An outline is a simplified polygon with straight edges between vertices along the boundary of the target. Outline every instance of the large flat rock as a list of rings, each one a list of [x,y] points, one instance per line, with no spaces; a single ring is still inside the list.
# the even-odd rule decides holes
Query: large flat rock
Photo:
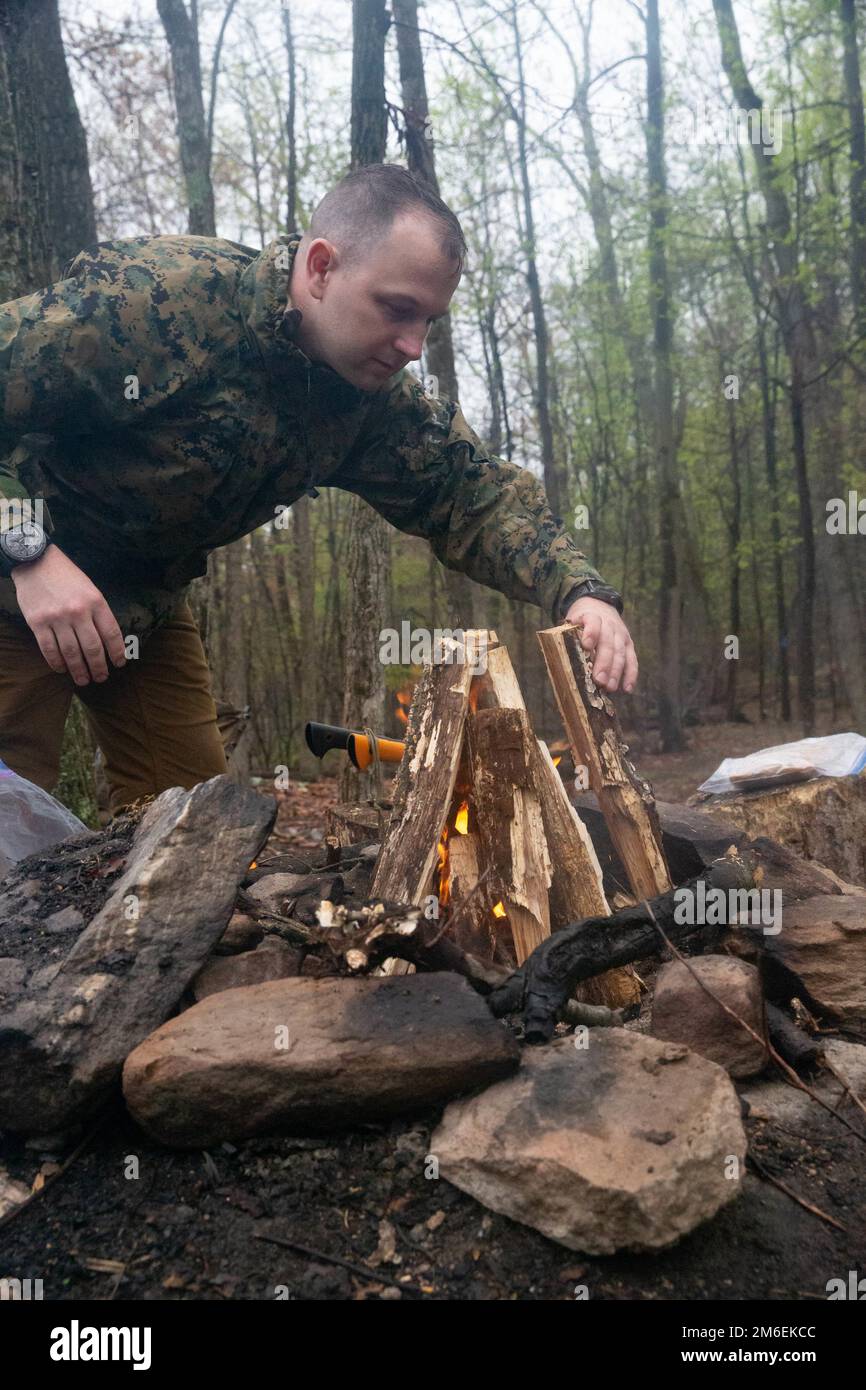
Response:
[[[58,964],[11,985],[8,963],[5,968],[6,992],[0,1013],[0,1128],[27,1133],[61,1130],[90,1116],[117,1086],[126,1054],[167,1018],[229,922],[240,881],[266,839],[276,813],[275,803],[222,775],[187,790],[177,787],[165,791],[149,807],[138,826],[123,872],[103,906]]]
[[[489,1208],[535,1228],[570,1249],[598,1255],[669,1247],[737,1196],[745,1169],[746,1140],[738,1097],[724,1069],[686,1049],[622,1029],[592,1030],[586,1048],[576,1048],[572,1037],[524,1052],[519,1072],[476,1096],[451,1102],[430,1142],[442,1176]]]
[[[520,1050],[505,1026],[493,1018],[483,1000],[455,973],[354,979],[287,979],[227,990],[207,998],[157,1030],[130,1054],[123,1070],[123,1089],[131,1114],[148,1133],[169,1146],[192,1147],[269,1132],[302,1132],[345,1127],[360,1122],[414,1112],[505,1076],[516,1068]]]

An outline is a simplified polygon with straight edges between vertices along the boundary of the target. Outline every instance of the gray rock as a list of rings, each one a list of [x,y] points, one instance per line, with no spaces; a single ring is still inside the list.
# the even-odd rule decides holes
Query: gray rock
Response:
[[[766,1032],[766,1015],[759,972],[754,966],[728,956],[707,955],[690,959],[688,966],[677,960],[665,964],[659,973],[654,989],[652,1011],[652,1034],[660,1039],[684,1044],[702,1056],[724,1067],[734,1077],[743,1078],[759,1074],[770,1060]],[[719,1006],[706,992],[702,984],[747,1023],[762,1041],[757,1041]]]
[[[518,1074],[487,1089],[481,1095],[452,1102],[431,1139],[430,1153],[438,1159],[440,1175],[491,1209],[535,1228],[568,1248],[598,1255],[669,1247],[737,1196],[745,1169],[746,1141],[737,1093],[724,1070],[687,1049],[619,1028],[590,1033],[587,1048],[576,1048],[570,1036],[524,1052]]]
[[[246,890],[247,896],[255,903],[267,911],[279,915],[284,914],[287,899],[292,900],[310,889],[316,882],[319,876],[315,875],[283,872],[275,872],[259,879]],[[328,877],[329,881],[333,879],[334,873],[330,871]]]
[[[43,926],[50,932],[60,932],[83,927],[85,923],[84,915],[70,903],[65,907],[49,915],[44,921]]]
[[[830,1039],[825,1041],[823,1049],[825,1056],[859,1100],[866,1101],[866,1046],[837,1039]]]
[[[770,1121],[797,1132],[807,1133],[810,1125],[818,1119],[822,1112],[821,1107],[808,1094],[781,1080],[771,1080],[767,1079],[738,1086],[740,1096],[748,1103],[750,1120]],[[839,1084],[832,1080],[810,1079],[808,1085],[830,1105],[835,1105],[839,1098],[841,1091]]]
[[[331,980],[290,979],[230,990],[211,996],[160,1028],[128,1056],[123,1073],[124,1094],[134,1120],[163,1144],[192,1147],[263,1133],[322,1130],[416,1111],[509,1074],[518,1064],[518,1047],[506,1027],[492,1017],[482,999],[455,973]]]
[[[167,1017],[225,929],[233,909],[238,886],[250,862],[263,845],[277,812],[273,801],[241,787],[224,774],[187,790],[177,787],[163,792],[147,809],[136,832],[124,872],[99,913],[77,939],[53,977],[39,989],[32,978],[18,1001],[4,1008],[0,1031],[0,1128],[27,1133],[64,1128],[98,1110],[117,1084],[126,1054]]]
[[[27,972],[27,967],[25,963],[13,957],[2,957],[0,961],[0,1000],[11,994],[17,994],[20,987],[24,982]]]

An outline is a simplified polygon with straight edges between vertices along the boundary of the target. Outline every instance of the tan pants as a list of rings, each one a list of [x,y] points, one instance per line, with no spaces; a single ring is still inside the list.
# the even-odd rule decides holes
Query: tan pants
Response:
[[[73,694],[83,703],[94,738],[103,752],[112,814],[134,800],[177,785],[187,788],[227,770],[203,645],[189,605],[185,603],[141,645],[139,658],[117,669],[108,662],[108,680],[77,687],[71,676],[54,672],[47,664],[30,629],[0,612],[0,758],[15,772],[51,792],[58,781],[62,737]]]

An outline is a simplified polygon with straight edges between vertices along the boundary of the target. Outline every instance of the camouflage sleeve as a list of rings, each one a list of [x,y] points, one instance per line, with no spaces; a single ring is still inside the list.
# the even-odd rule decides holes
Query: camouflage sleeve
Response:
[[[430,397],[412,375],[405,371],[381,404],[373,405],[364,430],[336,476],[330,476],[327,482],[358,494],[399,530],[425,538],[443,564],[510,597],[538,604],[554,623],[564,620],[564,602],[571,590],[585,578],[601,579],[550,507],[542,484],[531,472],[487,452],[455,403]]]
[[[207,358],[205,329],[214,327],[214,316],[202,323],[203,286],[220,283],[210,255],[195,253],[185,263],[144,239],[102,243],[79,254],[65,268],[65,277],[53,285],[0,305],[0,497],[25,497],[26,490],[18,475],[16,459],[39,457],[53,449],[63,434],[87,434],[106,428],[136,424],[146,412],[181,390]],[[219,300],[219,290],[210,289],[209,301]]]

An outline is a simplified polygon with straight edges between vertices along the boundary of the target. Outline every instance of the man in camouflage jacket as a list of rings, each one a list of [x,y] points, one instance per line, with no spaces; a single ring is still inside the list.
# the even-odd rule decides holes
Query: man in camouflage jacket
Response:
[[[102,243],[75,256],[56,285],[0,306],[0,500],[0,530],[17,523],[14,498],[40,502],[48,546],[38,559],[16,564],[0,544],[0,664],[4,641],[29,641],[30,671],[62,681],[66,708],[72,693],[106,704],[89,682],[119,685],[126,663],[124,640],[136,635],[148,670],[170,658],[153,639],[181,615],[190,624],[184,600],[188,581],[206,572],[208,552],[253,531],[304,494],[325,484],[358,493],[397,528],[427,538],[440,561],[507,595],[539,604],[552,621],[582,620],[600,684],[633,688],[638,668],[617,595],[607,588],[550,509],[542,486],[530,472],[487,453],[456,403],[427,394],[405,363],[419,357],[429,322],[446,310],[460,273],[441,255],[443,228],[431,196],[405,204],[407,172],[395,170],[404,198],[372,250],[356,255],[347,236],[316,236],[316,215],[307,234],[279,237],[259,253],[232,241],[198,236],[141,237]],[[22,687],[13,672],[0,670],[0,758],[44,785],[51,779],[55,758],[28,760],[36,735],[20,726]],[[188,785],[220,768],[214,738],[198,767],[166,766],[149,781]],[[115,804],[129,794],[114,756]],[[125,715],[113,707],[108,721],[115,736]],[[98,739],[107,734],[104,708],[93,723]]]

